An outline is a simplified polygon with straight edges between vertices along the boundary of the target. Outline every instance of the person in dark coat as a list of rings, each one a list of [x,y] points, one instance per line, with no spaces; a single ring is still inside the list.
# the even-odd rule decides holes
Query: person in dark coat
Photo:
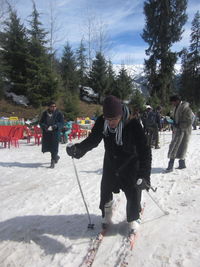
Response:
[[[59,133],[62,128],[63,128],[64,122],[62,113],[56,108],[56,104],[53,101],[49,103],[48,108],[47,110],[43,112],[39,123],[41,128],[42,128],[43,133],[42,140],[42,151],[43,153],[48,152],[52,153],[51,154],[51,163],[50,168],[54,168],[60,157],[58,156],[59,138],[60,134]]]
[[[154,144],[155,148],[155,149],[159,149],[159,130],[161,129],[160,120],[160,112],[161,108],[159,107],[157,107],[155,111],[151,108],[147,108],[145,123],[145,127],[146,133],[148,137],[148,143],[153,147]]]
[[[98,146],[103,138],[105,150],[103,165],[103,172],[101,184],[101,193],[100,208],[102,212],[103,221],[102,222],[103,227],[110,223],[112,215],[113,193],[119,193],[121,189],[125,194],[127,201],[126,209],[127,221],[129,224],[129,230],[134,231],[138,229],[141,209],[141,189],[149,189],[150,183],[151,161],[151,150],[147,143],[145,134],[141,124],[135,119],[130,119],[130,115],[128,107],[122,104],[120,100],[111,95],[105,98],[103,105],[103,115],[98,117],[90,134],[86,139],[79,143],[67,147],[67,154],[78,159],[85,155],[85,153]],[[141,178],[142,183],[137,185],[138,178]]]

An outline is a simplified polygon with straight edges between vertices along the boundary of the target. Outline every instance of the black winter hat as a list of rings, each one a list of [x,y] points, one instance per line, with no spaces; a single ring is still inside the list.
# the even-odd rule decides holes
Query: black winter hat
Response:
[[[170,97],[170,102],[178,101],[182,100],[181,99],[179,95],[173,95],[171,96]]]
[[[49,107],[56,104],[55,101],[51,100],[47,105]]]
[[[108,96],[107,96],[104,101],[103,106],[103,113],[105,118],[114,118],[119,116],[122,115],[123,111],[122,110],[122,104],[120,100],[116,97],[112,95]]]

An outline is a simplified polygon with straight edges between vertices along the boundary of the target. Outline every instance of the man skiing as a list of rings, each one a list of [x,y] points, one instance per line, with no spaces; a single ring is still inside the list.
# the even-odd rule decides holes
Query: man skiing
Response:
[[[151,161],[151,150],[147,143],[146,137],[143,129],[140,123],[135,119],[130,119],[130,115],[128,107],[126,105],[122,104],[120,100],[114,96],[111,95],[106,97],[103,104],[103,115],[98,117],[92,130],[90,135],[86,139],[79,143],[67,147],[67,151],[68,155],[78,159],[82,157],[88,151],[98,146],[102,139],[104,140],[105,154],[104,153],[103,173],[101,183],[101,191],[100,208],[102,212],[102,226],[105,227],[111,223],[113,199],[113,193],[119,193],[121,189],[125,194],[127,200],[126,209],[126,213],[129,229],[129,233],[136,232],[139,226],[139,222],[141,209],[141,189],[149,189],[150,183]],[[138,186],[136,181],[140,178],[143,180]]]

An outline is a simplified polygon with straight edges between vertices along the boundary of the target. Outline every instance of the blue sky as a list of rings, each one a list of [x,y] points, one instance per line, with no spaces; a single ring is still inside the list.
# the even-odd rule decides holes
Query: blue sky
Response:
[[[143,64],[145,56],[145,50],[148,46],[143,40],[140,35],[141,35],[144,27],[145,17],[143,13],[143,5],[144,1],[138,0],[35,0],[37,10],[40,14],[40,19],[47,31],[49,27],[50,7],[52,4],[53,16],[56,21],[56,25],[57,29],[54,36],[56,41],[55,46],[58,50],[58,55],[61,54],[62,49],[67,40],[74,49],[78,47],[83,36],[86,38],[88,20],[92,21],[92,25],[97,24],[103,27],[103,32],[106,33],[109,45],[109,49],[106,50],[106,55],[111,58],[112,62],[118,64]],[[197,10],[200,10],[200,0],[188,0],[188,9],[187,7],[188,21],[184,27],[185,31],[183,34],[181,41],[173,46],[173,50],[178,51],[184,47],[189,47],[191,23]],[[26,25],[26,20],[32,11],[32,4],[31,0],[17,0],[16,7],[18,14],[22,20]]]

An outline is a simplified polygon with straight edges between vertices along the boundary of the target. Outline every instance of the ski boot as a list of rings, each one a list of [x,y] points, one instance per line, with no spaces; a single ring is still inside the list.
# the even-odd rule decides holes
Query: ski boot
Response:
[[[112,208],[113,204],[113,200],[112,200],[108,202],[107,202],[104,207],[104,211],[105,215],[102,219],[102,228],[105,229],[112,223],[112,217],[113,213]]]

